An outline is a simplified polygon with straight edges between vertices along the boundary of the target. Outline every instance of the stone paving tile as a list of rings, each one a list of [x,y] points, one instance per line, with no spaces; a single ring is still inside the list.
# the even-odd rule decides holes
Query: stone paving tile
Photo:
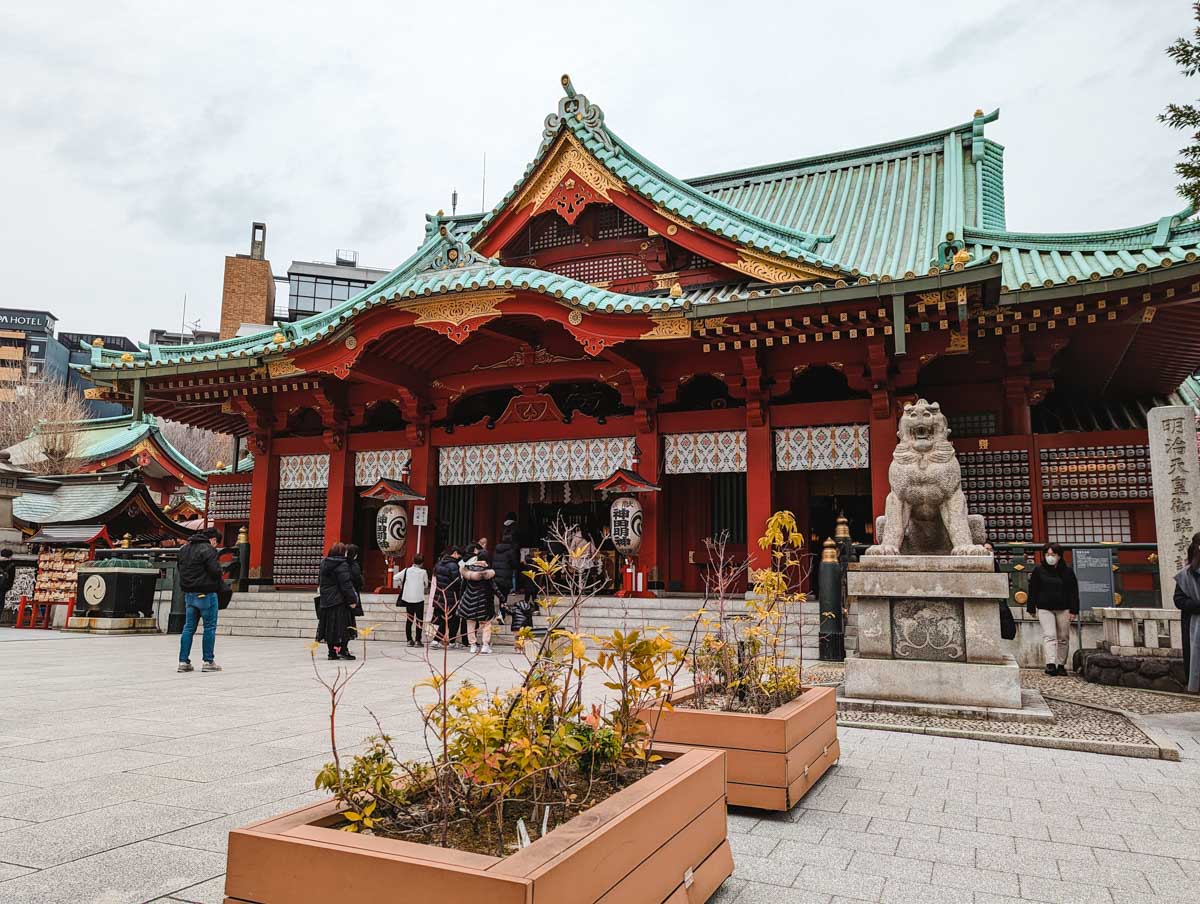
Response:
[[[117,773],[81,782],[69,782],[56,787],[31,789],[15,794],[0,796],[0,816],[36,822],[44,822],[71,815],[167,792],[171,790],[189,787],[191,783],[175,779],[131,773]]]
[[[1014,841],[1018,858],[1029,856],[1049,857],[1057,860],[1068,861],[1082,861],[1086,863],[1097,863],[1096,856],[1092,848],[1083,845],[1054,842],[1039,841],[1018,838]]]
[[[172,761],[177,758],[166,755],[121,749],[108,751],[101,754],[80,756],[57,760],[53,764],[24,760],[15,760],[5,763],[0,759],[0,781],[43,787],[51,787],[60,784],[65,775],[76,781],[95,778]]]
[[[855,851],[863,851],[882,854],[893,854],[898,846],[898,839],[892,836],[848,831],[837,829],[829,829],[822,840],[822,844],[826,844]]]
[[[3,862],[0,862],[0,883],[20,876],[33,871],[31,868]],[[0,889],[1,894],[3,889]]]
[[[748,884],[745,880],[730,877],[717,890],[713,896],[709,898],[708,904],[732,904],[744,889],[745,890]],[[777,891],[779,890],[775,887],[771,887]]]
[[[224,870],[224,856],[143,841],[0,883],[0,899],[6,904],[85,904],[90,901],[108,904],[134,904],[155,898],[222,874]]]
[[[975,895],[969,889],[916,883],[893,879],[889,879],[886,883],[880,897],[881,904],[972,904]]]
[[[851,873],[810,864],[804,866],[795,880],[794,886],[831,895],[836,895],[861,901],[878,902],[886,881],[879,877]]]
[[[929,882],[933,872],[935,864],[927,860],[908,858],[872,852],[856,851],[846,869],[852,872],[883,877],[889,879],[893,878],[916,882]]]
[[[830,904],[832,897],[828,894],[801,888],[784,888],[756,883],[752,883],[747,885],[735,899],[735,904]],[[710,899],[710,903],[715,899]]]
[[[735,857],[734,875],[751,883],[761,883],[777,886],[790,886],[801,872],[802,864],[783,861],[778,858],[770,858],[746,855],[739,855]]]
[[[1152,892],[1152,887],[1143,873],[1126,867],[1117,866],[1103,861],[1097,864],[1088,864],[1077,861],[1063,861],[1059,867],[1062,880],[1076,884],[1089,885],[1099,885],[1124,892],[1129,891],[1140,892],[1148,894]]]
[[[163,740],[161,736],[120,732],[108,732],[100,734],[77,736],[54,741],[40,741],[18,746],[5,747],[2,754],[7,758],[14,758],[46,763],[87,754],[101,754],[108,751],[124,748],[134,748],[140,745]]]
[[[33,824],[0,836],[0,847],[7,862],[30,867],[44,868],[61,864],[210,819],[214,814],[199,811],[152,805],[138,802],[128,802],[46,822]]]
[[[1000,871],[975,867],[938,863],[934,863],[931,880],[935,886],[968,889],[974,891],[1011,894],[1016,895],[1020,892],[1017,876],[1010,871]],[[1019,864],[1013,863],[1011,869],[1019,868]]]
[[[1025,899],[1053,904],[1113,904],[1113,898],[1108,889],[1100,886],[1084,885],[1031,876],[1020,876],[1020,894]]]
[[[1011,853],[1016,853],[1014,839],[1010,836],[991,834],[975,831],[951,828],[940,828],[940,840],[949,844],[993,850]]]
[[[976,848],[974,865],[980,869],[1057,879],[1061,878],[1060,862],[1049,857],[1038,857],[1026,854],[1015,858],[1009,854]],[[1068,861],[1086,870],[1087,864],[1077,861]]]
[[[914,838],[900,838],[896,856],[930,860],[934,862],[966,866],[977,866],[977,849],[938,841],[918,840]]]
[[[791,862],[821,866],[837,869],[846,869],[857,852],[834,846],[830,843],[812,844],[789,839],[778,841],[772,856]]]
[[[325,799],[328,795],[315,789],[300,794],[270,801],[249,809],[199,822],[182,829],[157,836],[155,840],[159,842],[221,853],[227,852],[228,832],[259,820],[284,813]]]
[[[872,818],[867,828],[867,833],[893,836],[899,839],[919,839],[927,841],[937,842],[939,838],[939,827],[915,822],[877,817]]]
[[[778,838],[765,835],[757,835],[730,833],[728,837],[735,861],[743,855],[759,857],[770,857],[780,842]]]
[[[158,900],[164,902],[178,902],[178,904],[223,904],[224,900],[225,876],[221,875],[207,881],[180,890],[165,898]]]

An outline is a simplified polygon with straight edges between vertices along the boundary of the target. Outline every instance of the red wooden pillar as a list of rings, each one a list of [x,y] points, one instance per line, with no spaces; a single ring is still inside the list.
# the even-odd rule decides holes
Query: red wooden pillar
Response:
[[[324,548],[328,548],[337,542],[353,543],[353,535],[356,491],[354,469],[355,454],[350,450],[346,435],[341,433],[329,453],[329,477],[324,534]]]
[[[429,429],[410,432],[410,442],[409,485],[417,492],[424,496],[423,501],[413,503],[413,507],[420,505],[427,505],[429,510],[428,522],[421,530],[421,544],[409,547],[424,557],[427,568],[432,566],[436,555],[436,501],[438,484],[436,465],[436,452],[432,446]],[[415,527],[410,524],[410,535],[415,542]]]
[[[1003,381],[1005,413],[1005,424],[1009,435],[1032,435],[1031,413],[1029,396],[1030,378],[1023,376],[1006,376]]]
[[[250,546],[249,575],[250,579],[269,579],[272,574],[279,481],[279,457],[271,451],[271,439],[267,436],[255,449],[251,485],[251,496],[248,535]]]
[[[888,472],[897,443],[897,426],[893,409],[892,394],[886,387],[872,390],[872,402],[869,428],[870,465],[872,498],[872,511],[875,518],[884,514],[887,495],[890,491]]]
[[[665,578],[660,561],[660,551],[665,530],[662,491],[639,494],[643,510],[643,533],[642,544],[638,554],[638,567],[645,572],[647,583],[662,584],[665,590]],[[650,413],[648,429],[638,434],[636,438],[639,459],[637,469],[642,478],[663,487],[663,476],[661,472],[661,448],[657,413]]]
[[[767,522],[774,512],[773,487],[774,470],[773,439],[769,416],[764,415],[767,407],[763,405],[764,417],[754,419],[761,423],[748,423],[746,431],[746,509],[747,517],[746,538],[747,554],[754,568],[763,568],[769,564],[769,557],[758,545],[758,539],[762,536]]]

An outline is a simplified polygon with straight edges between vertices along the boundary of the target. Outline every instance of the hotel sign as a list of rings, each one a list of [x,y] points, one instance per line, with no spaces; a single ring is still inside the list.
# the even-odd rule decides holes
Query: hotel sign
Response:
[[[13,329],[28,332],[49,332],[53,319],[48,313],[8,309],[0,309],[0,329]]]

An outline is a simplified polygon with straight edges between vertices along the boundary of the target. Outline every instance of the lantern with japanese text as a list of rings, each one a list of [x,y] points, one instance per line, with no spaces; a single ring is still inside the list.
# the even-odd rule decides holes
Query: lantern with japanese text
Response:
[[[643,516],[642,506],[639,500],[632,496],[622,496],[613,501],[610,511],[611,538],[618,552],[626,556],[636,556],[642,544]]]
[[[403,554],[406,543],[409,519],[408,512],[403,505],[389,504],[383,506],[376,515],[376,538],[378,547],[385,555],[394,556],[399,556]]]

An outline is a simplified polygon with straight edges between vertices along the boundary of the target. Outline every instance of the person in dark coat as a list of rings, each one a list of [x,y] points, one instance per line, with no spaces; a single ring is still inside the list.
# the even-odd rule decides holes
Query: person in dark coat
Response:
[[[1200,647],[1200,533],[1195,533],[1187,552],[1187,563],[1175,578],[1174,604],[1181,612],[1181,620],[1184,666],[1188,692],[1200,694],[1200,655],[1195,654]]]
[[[332,660],[342,659],[351,660],[356,658],[349,650],[348,645],[353,636],[354,624],[353,609],[358,601],[358,594],[354,585],[353,570],[347,556],[347,545],[339,542],[334,544],[321,564],[319,574],[319,615],[317,641],[324,640],[328,648],[328,658]]]
[[[492,621],[495,617],[494,599],[495,595],[495,572],[489,565],[485,552],[481,551],[473,560],[460,566],[460,573],[464,581],[462,595],[459,601],[459,617],[466,622],[467,637],[470,642],[470,652],[488,654],[492,652],[490,644]]]
[[[361,548],[354,544],[347,544],[346,558],[351,570],[351,576],[356,592],[355,604],[352,608],[353,615],[358,616],[363,615],[362,602],[362,594],[364,587],[364,580],[361,559]]]
[[[1068,656],[1071,616],[1079,613],[1079,590],[1076,575],[1064,562],[1062,547],[1056,543],[1048,543],[1043,548],[1043,560],[1030,574],[1026,611],[1037,617],[1042,627],[1046,675],[1067,675],[1065,664]]]
[[[195,671],[189,658],[198,622],[203,622],[202,649],[204,663],[201,671],[220,671],[221,667],[215,662],[215,639],[219,605],[218,593],[223,589],[222,571],[216,547],[218,536],[217,530],[211,528],[191,536],[186,545],[179,550],[176,561],[180,586],[184,595],[186,610],[185,622],[181,636],[177,672]]]
[[[434,568],[430,589],[432,604],[432,614],[437,633],[431,646],[437,648],[443,644],[450,646],[459,634],[458,602],[462,587],[462,580],[459,569],[461,552],[457,547],[450,547],[444,552]]]
[[[519,550],[512,540],[511,534],[506,533],[496,546],[490,562],[495,573],[495,584],[500,613],[502,617],[508,614],[508,601],[509,595],[515,588],[515,578],[520,565],[519,556]]]
[[[16,563],[12,557],[12,550],[3,548],[0,552],[0,609],[3,609],[5,595],[14,587],[16,579]]]
[[[523,598],[515,602],[511,609],[511,625],[514,633],[526,627],[532,628],[537,607],[536,601],[537,593],[537,585],[527,572],[532,572],[534,567],[531,557],[527,557],[518,569],[515,578],[518,592]]]

